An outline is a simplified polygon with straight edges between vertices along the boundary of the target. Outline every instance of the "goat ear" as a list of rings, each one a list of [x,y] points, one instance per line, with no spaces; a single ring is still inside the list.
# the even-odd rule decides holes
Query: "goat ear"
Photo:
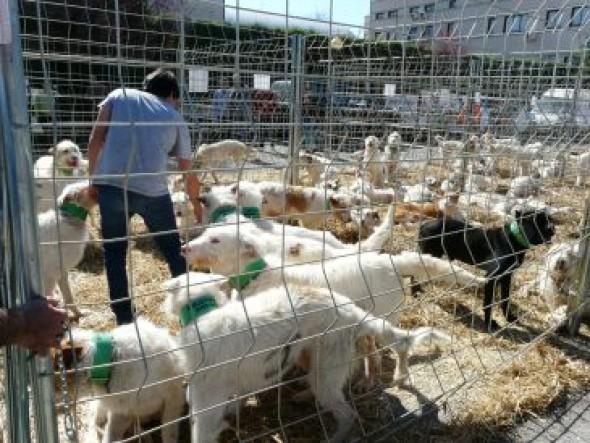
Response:
[[[56,152],[55,149],[55,147],[53,146],[48,149],[48,153],[53,154]]]

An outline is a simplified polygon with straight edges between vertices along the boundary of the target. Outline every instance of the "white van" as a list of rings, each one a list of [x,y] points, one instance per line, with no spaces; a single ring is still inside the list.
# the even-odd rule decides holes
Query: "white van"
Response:
[[[534,97],[531,102],[531,109],[526,117],[526,121],[520,120],[519,131],[530,125],[539,131],[549,131],[563,127],[574,126],[580,128],[590,129],[590,90],[586,89],[560,88],[555,88],[546,90],[538,99]]]

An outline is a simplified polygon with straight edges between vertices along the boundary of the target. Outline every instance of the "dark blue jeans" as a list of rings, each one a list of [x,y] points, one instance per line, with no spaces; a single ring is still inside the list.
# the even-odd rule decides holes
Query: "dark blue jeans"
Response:
[[[128,224],[131,217],[136,214],[142,217],[149,231],[154,234],[154,241],[166,260],[173,278],[186,272],[186,262],[180,251],[181,244],[178,232],[169,232],[177,229],[171,198],[169,194],[157,197],[150,197],[116,187],[104,185],[97,185],[98,191],[98,201],[101,218],[101,228],[104,241],[103,246],[107,279],[112,309],[119,325],[133,322],[134,310],[129,294],[128,278],[126,273]],[[125,205],[125,192],[127,196],[127,209]]]

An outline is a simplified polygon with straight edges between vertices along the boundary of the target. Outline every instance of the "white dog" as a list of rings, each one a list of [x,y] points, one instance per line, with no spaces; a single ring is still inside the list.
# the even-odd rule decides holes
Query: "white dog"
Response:
[[[146,319],[138,318],[135,324],[129,324],[117,327],[108,334],[99,334],[89,330],[75,328],[71,329],[71,336],[64,339],[61,344],[65,369],[75,371],[77,382],[90,383],[96,394],[101,395],[97,410],[108,415],[103,435],[103,443],[121,440],[135,418],[140,419],[146,416],[160,415],[162,424],[162,442],[167,443],[176,443],[179,437],[178,427],[185,403],[183,380],[186,368],[182,352],[177,351],[178,345],[165,329],[154,325]]]
[[[271,220],[265,220],[259,219],[259,211],[264,197],[255,189],[251,189],[242,182],[231,187],[230,193],[212,193],[204,194],[200,198],[203,208],[203,218],[204,224],[213,223],[244,223],[244,217],[236,214],[240,210],[247,214],[253,215],[253,222],[258,228],[281,238],[285,235],[297,237],[318,243],[321,247],[325,245],[334,249],[370,251],[380,250],[391,235],[394,223],[394,211],[392,205],[388,210],[385,220],[367,239],[355,244],[346,244],[337,239],[330,231],[316,231],[305,228],[276,223]]]
[[[523,287],[523,291],[528,293],[534,290],[541,296],[550,311],[548,318],[550,324],[557,327],[564,325],[567,319],[566,315],[568,300],[569,297],[576,294],[577,290],[577,275],[578,267],[581,257],[580,244],[559,243],[552,246],[545,257],[545,263],[539,270],[535,279]]]
[[[506,195],[509,197],[524,198],[532,196],[536,196],[540,194],[541,180],[539,174],[535,174],[531,176],[520,176],[516,177],[510,182],[510,186],[508,191]]]
[[[371,233],[372,233],[381,222],[379,213],[375,209],[368,207],[363,207],[358,209],[354,209],[351,211],[351,215],[353,223],[361,230],[366,230]]]
[[[377,189],[367,180],[363,177],[357,177],[349,189],[353,194],[368,198],[371,203],[386,204],[391,203],[397,199],[402,199],[405,192],[405,189],[402,193],[395,189],[386,188],[384,189]]]
[[[403,201],[406,202],[412,202],[416,203],[423,202],[431,202],[436,200],[441,196],[436,192],[435,187],[426,182],[413,185],[406,186],[402,186],[405,190]]]
[[[412,252],[395,255],[372,253],[350,254],[326,260],[319,264],[308,264],[281,267],[281,263],[265,263],[266,257],[261,257],[261,248],[257,237],[245,231],[230,230],[222,226],[208,228],[201,236],[182,246],[182,253],[187,259],[220,274],[238,276],[235,281],[243,297],[254,294],[263,289],[280,285],[285,281],[306,286],[329,288],[350,298],[361,307],[380,317],[386,318],[393,322],[405,300],[402,277],[412,277],[419,280],[438,279],[450,284],[481,285],[485,280],[448,261],[435,258],[429,255]],[[302,249],[318,247],[313,243],[302,241]],[[254,264],[262,268],[256,273],[248,274]],[[238,277],[245,273],[247,277]]]
[[[332,160],[322,156],[304,151],[299,151],[299,162],[300,168],[306,172],[311,186],[323,185],[325,187],[336,179],[336,170]]]
[[[397,166],[401,152],[401,147],[402,139],[400,133],[395,131],[388,135],[384,150],[384,157],[387,162],[386,174],[386,178],[387,182],[391,185],[395,183],[395,179]]]
[[[292,186],[277,182],[264,181],[256,183],[240,182],[240,187],[248,190],[252,193],[258,192],[262,195],[261,216],[275,218],[290,217],[297,218],[303,226],[313,229],[322,229],[325,225],[326,221],[332,217],[344,223],[351,222],[350,208],[363,202],[354,196],[342,193],[335,193],[326,189],[321,189],[310,187]]]
[[[233,161],[236,167],[242,167],[249,157],[250,153],[255,151],[242,142],[235,140],[224,140],[210,144],[203,144],[198,147],[195,156],[195,160],[198,168],[206,170],[202,178],[203,180],[209,171],[215,182],[219,184],[219,180],[215,172],[215,168],[220,168],[229,160]]]
[[[464,142],[456,140],[448,140],[444,139],[441,135],[435,135],[434,139],[437,145],[440,149],[442,154],[443,161],[443,165],[447,165],[457,157],[459,153],[463,151],[465,144]]]
[[[55,208],[56,200],[66,186],[74,181],[78,180],[85,175],[84,168],[85,161],[81,153],[79,146],[70,140],[62,140],[53,147],[49,149],[49,154],[38,158],[34,164],[33,168],[36,189],[35,192],[37,208],[37,212],[43,212]]]
[[[375,136],[368,136],[365,140],[365,148],[361,162],[361,167],[359,172],[359,176],[363,177],[371,183],[375,188],[381,188],[384,186],[387,175],[387,166],[384,160],[383,155],[380,149],[380,140]]]
[[[83,256],[84,250],[89,239],[89,232],[86,220],[88,214],[97,203],[97,194],[87,180],[69,184],[58,198],[58,210],[51,209],[38,215],[39,234],[41,257],[41,266],[45,290],[47,295],[52,295],[58,284],[67,307],[77,318],[82,315],[74,302],[68,279],[68,272],[78,264]]]
[[[237,408],[233,396],[242,397],[275,386],[284,374],[302,359],[307,360],[310,387],[319,405],[334,414],[339,427],[329,441],[343,441],[354,421],[355,412],[347,403],[342,390],[350,372],[350,365],[355,353],[354,345],[357,338],[365,336],[377,337],[384,345],[393,347],[403,358],[397,365],[407,372],[407,355],[409,350],[420,342],[433,339],[447,341],[447,336],[428,327],[411,330],[398,329],[374,317],[356,306],[347,298],[328,290],[297,286],[278,286],[259,291],[243,301],[228,301],[219,289],[224,280],[219,275],[192,273],[169,280],[163,287],[168,293],[164,311],[179,318],[183,327],[179,334],[191,374],[189,386],[189,399],[192,422],[192,443],[202,443],[216,441],[221,431],[228,426],[223,421],[224,411]]]

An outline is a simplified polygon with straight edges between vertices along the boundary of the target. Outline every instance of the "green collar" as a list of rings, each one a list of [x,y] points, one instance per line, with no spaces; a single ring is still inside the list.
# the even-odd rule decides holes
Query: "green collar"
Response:
[[[261,217],[259,208],[254,206],[249,206],[247,207],[241,207],[241,212],[246,218],[254,220],[255,219],[260,219],[260,216]]]
[[[189,300],[182,308],[180,312],[180,323],[183,327],[193,322],[200,317],[210,312],[218,307],[217,301],[213,295],[206,295],[193,299]]]
[[[92,365],[90,372],[90,380],[92,384],[99,385],[106,385],[109,383],[111,372],[111,364],[114,346],[113,345],[113,339],[111,333],[97,333],[95,336],[95,347]]]
[[[69,177],[73,176],[73,169],[69,168],[58,168],[59,175]]]
[[[238,290],[242,290],[247,286],[260,275],[262,271],[266,268],[266,263],[263,258],[260,258],[251,262],[246,265],[243,273],[229,277],[229,282],[232,287]]]
[[[517,221],[515,219],[510,225],[510,231],[514,236],[517,242],[522,246],[526,248],[530,248],[530,243],[526,237],[521,230],[519,225]]]
[[[233,214],[237,212],[237,207],[233,205],[223,205],[216,208],[212,213],[210,217],[212,223],[219,223],[223,221],[227,216]],[[241,207],[240,212],[246,217],[250,219],[260,219],[260,210],[256,207]]]
[[[85,221],[88,214],[88,211],[84,208],[79,206],[74,203],[63,203],[59,208],[60,212],[66,215],[76,218],[80,219],[81,221]]]

